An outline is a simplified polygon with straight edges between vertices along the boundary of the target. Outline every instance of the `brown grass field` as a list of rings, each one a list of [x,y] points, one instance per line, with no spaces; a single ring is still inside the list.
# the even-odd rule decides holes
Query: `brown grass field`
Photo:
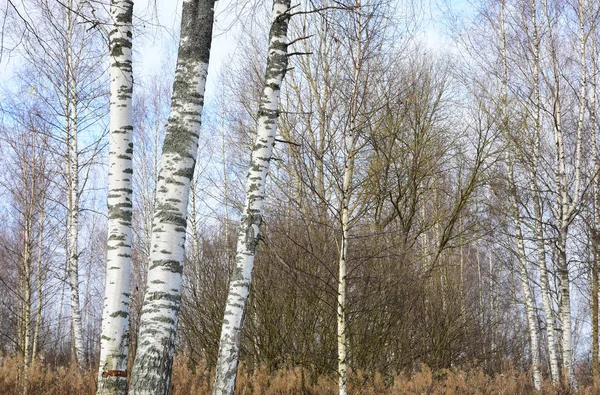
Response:
[[[504,373],[491,377],[479,369],[467,370],[444,370],[435,373],[423,365],[418,371],[386,378],[379,374],[367,375],[359,371],[349,373],[349,393],[354,395],[405,394],[531,394],[535,393],[529,375],[509,369]],[[243,395],[257,394],[272,395],[333,395],[337,393],[337,384],[334,376],[316,375],[312,369],[297,367],[270,372],[265,369],[256,369],[251,372],[242,364],[239,369],[236,394]],[[91,395],[95,393],[95,373],[92,369],[82,372],[74,368],[64,367],[55,368],[36,361],[29,369],[27,388],[27,395]],[[203,362],[192,368],[189,360],[181,356],[175,360],[171,395],[210,394],[212,376]],[[4,395],[23,394],[23,378],[22,361],[13,357],[2,357],[0,367],[0,394]],[[543,394],[570,394],[565,388],[553,389],[549,382],[544,382]],[[600,394],[600,388],[587,387],[581,386],[578,394]]]

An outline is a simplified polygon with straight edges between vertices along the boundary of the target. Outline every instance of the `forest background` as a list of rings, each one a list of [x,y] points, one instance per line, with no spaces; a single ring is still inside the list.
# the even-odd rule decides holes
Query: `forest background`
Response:
[[[427,4],[402,1],[304,2],[294,6],[288,35],[293,44],[279,104],[279,127],[271,163],[253,280],[245,315],[237,389],[263,393],[342,393],[340,382],[347,379],[350,393],[387,393],[469,391],[594,391],[600,380],[598,364],[598,260],[600,256],[600,199],[597,109],[598,31],[600,4],[592,0],[447,1]],[[2,43],[0,215],[4,224],[0,232],[0,344],[3,393],[94,393],[102,327],[107,241],[109,93],[108,4],[101,1],[7,0],[3,5]],[[215,24],[198,155],[189,198],[185,258],[172,393],[208,393],[212,387],[229,284],[235,265],[236,239],[244,207],[246,174],[257,126],[269,37],[271,2],[216,3]],[[146,284],[162,147],[170,110],[181,10],[174,3],[135,3],[133,18],[133,181],[129,364],[135,359]]]

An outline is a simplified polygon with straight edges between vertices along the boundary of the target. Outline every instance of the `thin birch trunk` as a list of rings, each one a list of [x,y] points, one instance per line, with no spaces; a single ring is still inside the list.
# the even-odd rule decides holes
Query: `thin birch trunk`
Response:
[[[223,122],[221,126],[222,132],[222,144],[221,148],[222,154],[223,178],[223,194],[224,216],[224,241],[227,263],[228,273],[231,273],[233,260],[232,256],[232,252],[229,246],[230,242],[229,219],[229,187],[227,165],[226,138],[225,127],[224,123],[225,117],[222,113],[222,118]]]
[[[585,49],[586,37],[585,32],[584,13],[586,6],[586,0],[579,0],[579,8],[578,13],[579,21],[581,78],[579,96],[579,114],[577,122],[577,133],[574,169],[574,187],[571,196],[567,176],[567,169],[562,124],[562,119],[560,95],[560,82],[561,76],[558,66],[556,50],[552,31],[553,27],[549,13],[547,1],[545,3],[546,18],[548,23],[548,33],[550,41],[550,56],[555,84],[552,88],[553,100],[554,131],[556,154],[555,183],[557,189],[557,196],[558,206],[555,211],[557,215],[558,238],[556,243],[557,249],[557,257],[558,275],[560,282],[559,290],[561,298],[560,311],[562,334],[562,358],[566,384],[575,388],[577,387],[572,359],[572,338],[569,270],[566,251],[569,228],[579,202],[581,175],[581,148],[586,95],[586,78],[587,78]]]
[[[95,254],[95,250],[93,246],[90,246],[87,268],[86,274],[86,278],[85,287],[83,293],[82,315],[82,319],[83,327],[87,327],[88,320],[90,309],[89,310],[90,292],[90,287],[92,284],[92,267],[94,259]],[[85,351],[89,353],[91,349],[92,349],[90,345],[92,342],[88,336],[87,343],[87,347]],[[96,225],[93,221],[90,231],[90,235],[95,235],[95,229]]]
[[[467,319],[466,315],[467,315],[465,286],[464,259],[464,247],[461,243],[459,250],[459,266],[460,284],[461,306],[461,321],[463,326],[463,330],[466,330]]]
[[[543,214],[540,201],[539,188],[537,182],[538,173],[537,170],[539,165],[542,127],[540,113],[542,104],[540,90],[540,44],[537,19],[537,0],[531,0],[532,14],[532,25],[533,41],[532,45],[533,59],[533,78],[534,100],[534,109],[533,113],[535,130],[532,168],[529,173],[530,177],[530,188],[533,195],[535,230],[535,234],[538,262],[540,269],[540,283],[542,302],[546,324],[547,338],[551,379],[554,386],[560,381],[560,373],[558,363],[558,355],[556,345],[556,336],[554,328],[554,315],[549,291],[548,268],[547,268],[543,226]]]
[[[441,237],[441,226],[440,221],[436,221],[434,227],[434,240],[436,251],[432,260],[431,268],[433,268],[437,262],[438,258],[442,260],[443,258],[440,253]],[[443,274],[443,262],[439,262],[439,281],[441,294],[442,304],[442,311],[445,313],[447,310],[446,291],[445,293]],[[439,216],[441,211],[440,206],[441,206],[438,189],[436,188],[434,191],[434,199],[436,206],[436,216]],[[477,254],[477,260],[479,257]]]
[[[497,317],[495,297],[494,274],[493,248],[490,248],[489,255],[488,270],[489,295],[490,325],[496,326],[498,321]],[[496,331],[491,331],[490,338],[490,350],[491,358],[494,358],[496,349]]]
[[[592,268],[591,273],[591,281],[592,285],[591,296],[592,334],[592,347],[591,351],[592,365],[592,374],[594,387],[597,387],[599,383],[598,348],[599,350],[598,341],[598,269],[597,265],[598,255],[598,248],[596,245],[597,241],[595,240],[598,236],[595,228],[592,235],[593,240],[592,241],[593,257],[591,261]],[[596,191],[594,191],[594,195],[596,195]],[[594,212],[594,217],[596,216]]]
[[[539,159],[541,132],[540,112],[541,106],[539,81],[540,69],[539,47],[540,43],[538,34],[537,13],[537,0],[531,0],[532,16],[532,28],[533,38],[532,42],[533,64],[534,115],[535,138],[533,163],[529,171],[530,178],[529,182],[533,196],[535,221],[535,229],[538,259],[540,270],[540,282],[543,305],[546,321],[550,368],[553,384],[557,383],[560,377],[555,339],[553,312],[549,292],[548,280],[543,231],[543,214],[541,210],[539,191],[537,187],[537,171]],[[509,128],[507,108],[508,102],[508,94],[507,81],[508,77],[506,36],[504,23],[506,2],[502,0],[500,13],[501,23],[502,49],[503,77],[503,93],[504,97],[503,110],[504,126],[507,132]]]
[[[484,313],[483,290],[483,282],[481,268],[481,260],[480,243],[479,240],[476,244],[476,260],[477,264],[478,286],[478,301],[479,309],[480,325],[485,326]]]
[[[67,155],[66,161],[67,173],[67,199],[68,221],[69,249],[68,280],[71,292],[71,317],[73,349],[77,365],[82,369],[84,364],[83,334],[79,294],[78,260],[79,256],[78,247],[79,188],[78,140],[77,113],[77,88],[75,78],[75,68],[72,51],[72,41],[74,34],[75,23],[73,19],[73,0],[68,0],[66,10],[67,29],[66,38],[66,113]]]
[[[79,292],[79,283],[78,262],[79,258],[78,247],[78,214],[79,209],[78,178],[78,162],[76,149],[77,143],[75,122],[72,122],[68,128],[70,136],[70,144],[68,156],[69,176],[68,204],[69,232],[69,253],[68,280],[71,292],[71,317],[73,333],[73,344],[77,365],[83,367],[84,362],[83,345],[83,336]]]
[[[192,264],[193,266],[192,271],[195,290],[201,290],[200,278],[200,274],[203,269],[202,267],[201,260],[200,235],[198,231],[197,190],[197,178],[193,177],[191,185],[190,198],[190,213],[188,221],[188,227],[190,230],[192,253]]]
[[[338,373],[338,395],[347,395],[347,388],[346,311],[347,257],[349,238],[350,216],[350,200],[352,196],[354,172],[358,138],[357,129],[359,82],[362,69],[362,41],[361,37],[363,28],[361,11],[357,10],[357,28],[356,35],[357,39],[354,69],[349,118],[349,135],[344,137],[344,169],[341,194],[341,229],[342,235],[338,266],[337,324]]]
[[[534,189],[534,212],[536,216],[535,223],[535,234],[537,250],[538,264],[540,268],[540,284],[542,300],[542,304],[544,312],[546,324],[547,338],[551,379],[554,386],[560,382],[560,374],[558,360],[558,354],[556,342],[557,336],[555,332],[554,311],[552,307],[552,301],[550,295],[549,281],[544,240],[543,223],[543,216],[540,202],[539,191],[536,184],[532,189]]]
[[[83,335],[80,304],[79,289],[78,260],[79,260],[78,243],[78,214],[79,209],[78,182],[78,166],[77,153],[74,149],[77,140],[75,136],[77,132],[73,132],[71,138],[71,147],[69,151],[70,180],[68,193],[69,229],[69,256],[68,279],[71,292],[71,316],[73,331],[73,346],[77,364],[82,368],[84,363],[83,344]],[[72,124],[69,130],[73,131],[76,127]]]
[[[190,188],[190,215],[188,221],[188,226],[189,226],[192,239],[192,258],[194,262],[194,265],[199,265],[201,257],[200,250],[200,242],[199,244],[200,236],[198,230],[198,222],[197,218],[198,214],[197,193],[197,181],[195,176],[192,180]],[[196,274],[200,269],[198,266],[195,270]],[[201,289],[198,283],[197,285],[197,289]],[[196,281],[198,278],[196,275]]]
[[[37,176],[33,170],[29,174],[26,163],[23,163],[23,173],[24,203],[25,209],[23,213],[24,215],[22,270],[23,272],[23,314],[22,318],[23,322],[23,373],[22,394],[26,395],[28,391],[28,378],[30,362],[31,332],[31,311],[32,289],[31,279],[33,230],[33,218],[34,214],[33,209],[36,192],[36,178]]]
[[[132,0],[112,0],[110,11],[113,25],[109,35],[110,61],[110,133],[108,215],[108,240],[106,262],[105,292],[98,378],[97,394],[126,394],[129,338],[129,320],[132,226],[132,157],[133,153],[132,124],[132,99],[133,85],[132,62],[132,24],[133,4]]]
[[[214,15],[214,0],[184,0],[182,8],[181,34],[170,115],[162,153],[153,221],[152,245],[145,297],[141,316],[137,351],[130,382],[129,394],[169,394],[178,317],[181,301],[181,279],[183,268],[187,213],[190,190],[197,154],[203,104],[210,53]]]
[[[517,202],[516,187],[514,176],[513,165],[509,161],[509,175],[511,186],[511,203],[513,214],[517,245],[517,254],[519,262],[519,271],[521,279],[524,300],[525,312],[527,319],[531,350],[531,357],[535,390],[541,391],[541,376],[540,365],[539,344],[537,327],[537,323],[535,317],[535,304],[529,281],[523,235],[521,227],[522,223]]]
[[[65,271],[63,281],[60,281],[60,291],[61,289],[58,311],[58,316],[57,321],[58,325],[55,344],[55,350],[59,350],[61,343],[62,338],[63,318],[63,313],[65,298],[65,288],[64,284],[67,280],[68,274],[68,270],[69,258],[67,254],[65,265]],[[67,252],[68,250],[68,238],[64,242],[64,247]]]
[[[213,390],[213,395],[234,395],[240,349],[241,335],[252,275],[256,247],[259,239],[259,228],[261,223],[265,197],[266,179],[277,129],[279,96],[281,87],[288,66],[288,44],[287,33],[291,0],[273,0],[272,23],[269,35],[269,56],[267,62],[263,92],[258,113],[258,127],[256,139],[252,152],[246,187],[246,201],[241,220],[234,270],[231,277],[220,339],[220,344]]]
[[[30,275],[31,277],[31,260],[30,247],[25,246],[26,251],[24,260],[27,260],[25,270],[25,281],[24,310],[23,316],[24,326],[23,332],[24,332],[23,358],[24,368],[24,373],[23,394],[27,394],[28,380],[28,373],[30,364],[31,344],[31,309],[32,289]]]
[[[38,342],[40,329],[42,318],[43,299],[42,286],[42,274],[43,244],[45,213],[45,198],[46,190],[45,185],[42,185],[41,191],[38,233],[38,250],[36,270],[37,305],[36,318],[33,337],[32,352],[32,361],[35,361],[37,357]],[[42,176],[42,184],[46,184],[44,179]]]
[[[539,343],[537,325],[535,318],[535,304],[529,281],[523,235],[521,227],[522,223],[519,211],[512,159],[509,154],[508,161],[511,196],[510,196],[512,212],[516,234],[517,250],[517,254],[519,262],[519,271],[521,279],[525,310],[531,350],[531,356],[534,384],[537,391],[541,390],[541,375],[540,366]],[[502,111],[504,132],[508,133],[510,128],[508,114],[508,64],[507,45],[505,25],[505,12],[506,2],[503,0],[500,5],[500,23],[502,46],[502,55],[503,73],[502,84],[503,92]]]
[[[342,196],[341,223],[342,237],[340,245],[340,252],[338,266],[339,271],[338,278],[337,313],[337,336],[338,358],[338,390],[340,395],[347,395],[347,362],[346,339],[346,287],[347,265],[347,253],[349,238],[349,221],[350,223],[349,203],[353,181],[355,150],[356,140],[353,122],[351,122],[351,141],[350,146],[346,154],[346,160],[342,188]]]
[[[590,120],[592,135],[592,153],[595,172],[592,181],[593,185],[592,198],[592,215],[593,219],[592,232],[592,252],[593,252],[591,276],[592,274],[591,310],[592,318],[592,370],[595,388],[600,385],[599,350],[599,302],[598,263],[600,259],[600,181],[598,173],[600,166],[600,160],[596,132],[596,111],[597,91],[596,74],[597,70],[596,63],[596,53],[594,45],[592,45],[591,54],[591,63],[592,67],[590,84],[592,92],[590,102]]]

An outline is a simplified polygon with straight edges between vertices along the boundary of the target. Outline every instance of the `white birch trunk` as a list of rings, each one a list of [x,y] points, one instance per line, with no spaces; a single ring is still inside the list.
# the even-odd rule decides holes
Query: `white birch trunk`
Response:
[[[79,281],[78,264],[79,259],[78,244],[79,190],[78,164],[77,139],[77,128],[75,120],[72,118],[68,129],[70,144],[68,156],[69,177],[68,184],[68,216],[69,250],[68,278],[71,294],[70,302],[71,304],[71,316],[73,335],[73,346],[78,366],[83,368],[84,362],[83,339],[83,334],[79,294]],[[71,106],[71,114],[76,112]]]
[[[576,388],[577,386],[572,358],[572,339],[569,272],[566,249],[569,227],[579,200],[581,153],[581,147],[586,95],[586,72],[584,18],[585,0],[579,0],[580,36],[580,54],[581,76],[579,99],[579,115],[577,125],[577,134],[575,166],[575,184],[572,200],[569,196],[569,188],[567,182],[565,151],[559,112],[558,114],[556,131],[556,142],[558,158],[558,175],[561,197],[559,237],[557,242],[558,252],[558,272],[560,280],[560,291],[562,298],[561,318],[563,339],[563,369],[565,373],[567,383]]]
[[[539,189],[537,182],[537,170],[539,165],[541,140],[541,117],[540,113],[542,104],[539,84],[540,72],[540,44],[537,19],[537,0],[531,0],[532,14],[532,27],[533,41],[532,45],[533,59],[533,75],[534,107],[533,111],[535,134],[534,138],[533,167],[530,171],[530,188],[533,195],[534,213],[535,219],[535,233],[538,262],[540,269],[540,284],[543,310],[545,316],[550,370],[552,383],[555,385],[560,381],[560,374],[558,362],[558,355],[555,341],[556,337],[554,327],[554,315],[550,296],[547,264],[544,240],[543,222],[544,220],[540,202]]]
[[[23,184],[25,190],[24,194],[25,198],[24,204],[25,208],[24,214],[23,245],[23,258],[22,267],[24,279],[23,312],[22,318],[23,322],[23,381],[22,394],[27,395],[28,389],[30,358],[31,336],[31,311],[32,289],[31,278],[33,238],[33,207],[35,199],[35,179],[36,175],[33,171],[28,181],[25,175]],[[24,176],[28,171],[24,168]],[[28,166],[24,162],[24,167]]]
[[[132,0],[112,0],[110,12],[112,21],[112,28],[109,35],[110,63],[110,136],[108,210],[108,243],[107,247],[105,289],[97,394],[127,394],[127,367],[129,331],[130,280],[132,231],[132,157],[133,153],[132,130],[132,96],[133,86],[132,63],[132,24],[133,4]]]
[[[537,391],[541,391],[541,381],[540,360],[537,324],[535,317],[535,304],[529,281],[527,266],[526,256],[521,225],[521,219],[517,202],[515,183],[512,162],[509,165],[509,174],[511,185],[511,202],[513,214],[517,245],[517,252],[519,263],[519,270],[522,287],[527,325],[529,333],[531,350],[531,357],[534,385]]]
[[[57,329],[57,333],[55,339],[54,345],[54,349],[58,350],[60,345],[62,341],[63,315],[63,311],[65,296],[65,287],[61,281],[60,290],[60,297],[59,302],[57,324],[58,322]],[[68,262],[68,257],[67,255],[65,265],[64,282],[67,282]],[[68,239],[64,243],[64,247],[68,252]]]
[[[517,222],[517,239],[519,252],[520,272],[524,298],[525,309],[528,325],[531,347],[531,355],[534,384],[536,390],[541,391],[541,381],[540,360],[538,338],[537,323],[535,317],[535,306],[529,282],[524,251],[522,236],[518,219]]]
[[[243,323],[252,275],[256,247],[259,239],[259,228],[261,223],[265,196],[266,179],[277,129],[279,96],[282,83],[287,70],[288,60],[287,48],[288,44],[287,33],[289,20],[290,0],[273,0],[272,23],[269,35],[269,56],[267,62],[263,92],[258,113],[256,141],[252,150],[251,160],[247,177],[245,206],[242,214],[234,268],[230,282],[220,339],[220,344],[213,390],[213,395],[234,395]]]
[[[38,341],[42,318],[43,299],[42,286],[42,265],[43,249],[44,231],[46,187],[44,177],[41,181],[42,184],[40,202],[38,233],[38,250],[36,270],[37,305],[36,317],[33,338],[31,361],[35,361],[37,357]]]
[[[560,310],[560,314],[562,334],[562,356],[563,370],[567,385],[575,385],[574,380],[574,369],[572,364],[571,355],[572,334],[571,321],[570,288],[569,272],[566,255],[566,240],[567,234],[566,230],[562,229],[559,232],[559,237],[557,242],[558,268],[558,276],[560,280],[559,291],[561,297]]]
[[[586,35],[584,31],[586,0],[579,0],[579,7],[580,59],[581,72],[579,98],[579,113],[577,125],[577,134],[574,173],[575,182],[572,199],[569,195],[570,191],[567,182],[565,151],[559,112],[557,117],[556,140],[558,159],[558,174],[561,198],[559,237],[557,241],[558,253],[558,272],[560,280],[560,291],[562,298],[561,318],[563,339],[563,367],[567,384],[577,389],[577,385],[572,358],[572,339],[569,272],[566,249],[569,226],[575,214],[579,199],[581,176],[581,148],[586,96],[587,73],[586,64]],[[561,110],[559,106],[557,111]]]
[[[540,269],[540,285],[542,300],[542,305],[544,312],[546,324],[547,338],[551,379],[554,386],[560,382],[560,374],[558,360],[558,355],[556,343],[556,335],[554,325],[554,312],[552,306],[552,301],[550,296],[549,285],[548,270],[546,260],[546,255],[544,242],[543,221],[543,216],[539,199],[539,192],[537,188],[537,183],[531,188],[534,189],[534,199],[535,229],[535,235],[536,241],[538,262]]]
[[[346,340],[346,283],[347,269],[346,265],[349,236],[349,199],[352,186],[352,182],[354,170],[354,135],[352,136],[351,151],[347,158],[344,173],[342,189],[342,215],[341,220],[342,236],[338,266],[338,285],[337,308],[337,337],[338,359],[338,391],[339,395],[347,395],[347,363]]]
[[[590,112],[590,116],[593,164],[595,171],[593,175],[592,182],[593,187],[592,194],[592,216],[593,220],[592,231],[592,251],[593,255],[592,266],[592,282],[591,303],[592,325],[592,370],[594,381],[594,385],[598,386],[600,380],[598,354],[599,347],[598,330],[598,308],[599,304],[598,283],[598,262],[600,258],[600,181],[598,173],[600,170],[600,160],[596,132],[597,114],[596,116],[597,88],[596,75],[597,71],[596,60],[596,50],[592,45],[591,54],[591,62],[592,66],[590,83],[591,87]],[[592,43],[594,40],[594,35],[592,32]]]
[[[66,10],[67,29],[66,56],[66,133],[67,155],[66,159],[67,175],[67,197],[69,249],[68,271],[68,278],[71,294],[71,319],[73,343],[73,349],[78,367],[83,368],[84,362],[83,334],[79,294],[78,260],[79,256],[78,247],[79,189],[78,137],[77,116],[77,88],[75,78],[75,68],[72,51],[72,39],[74,35],[75,23],[73,19],[73,0],[68,0]]]
[[[459,264],[460,286],[461,308],[461,321],[463,325],[463,329],[466,329],[467,319],[467,313],[465,293],[465,286],[464,263],[464,250],[462,242],[459,248]],[[462,218],[461,220],[460,228],[462,231]]]
[[[342,235],[338,266],[337,324],[338,376],[338,395],[347,395],[347,362],[346,339],[346,298],[347,254],[349,238],[350,216],[350,201],[352,194],[355,165],[355,159],[357,151],[357,133],[356,129],[358,110],[359,79],[361,74],[362,64],[362,16],[359,10],[357,16],[357,27],[356,34],[357,40],[352,87],[349,118],[349,135],[344,137],[344,169],[341,193],[341,227]]]
[[[493,248],[490,248],[489,254],[488,267],[489,298],[490,321],[492,325],[497,325],[498,319],[497,315],[495,298],[496,298],[494,282],[494,267],[493,252]],[[493,358],[496,353],[496,339],[495,334],[497,333],[493,330],[490,335],[490,350],[491,358]]]
[[[546,18],[548,22],[548,34],[550,42],[550,57],[554,80],[552,91],[553,97],[554,135],[556,154],[555,181],[557,200],[557,206],[554,211],[558,230],[557,249],[557,258],[560,300],[560,311],[562,334],[562,354],[563,370],[567,386],[577,387],[572,360],[572,338],[569,270],[566,251],[568,234],[570,225],[575,215],[580,198],[582,138],[585,104],[587,71],[586,66],[586,39],[584,17],[586,6],[586,0],[579,0],[579,7],[578,11],[579,23],[580,64],[581,68],[579,99],[579,114],[577,124],[577,135],[575,153],[575,160],[573,172],[574,184],[573,190],[569,189],[562,121],[560,86],[561,74],[558,63],[551,20],[549,13],[547,0],[545,4]]]
[[[182,8],[181,34],[170,115],[162,153],[153,222],[151,250],[146,292],[141,316],[137,351],[130,382],[129,394],[169,394],[178,317],[181,300],[181,279],[183,268],[187,213],[191,181],[194,174],[208,66],[214,16],[214,0],[184,0]]]

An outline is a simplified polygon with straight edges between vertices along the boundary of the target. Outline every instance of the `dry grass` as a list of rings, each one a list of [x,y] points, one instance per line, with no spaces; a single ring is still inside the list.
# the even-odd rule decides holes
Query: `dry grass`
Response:
[[[69,395],[73,394],[84,395],[91,395],[95,393],[95,375],[90,372],[82,372],[73,367],[59,367],[54,369],[39,362],[31,364],[28,373],[27,387],[29,395]],[[8,357],[2,357],[0,360],[0,394],[21,394],[23,387],[23,367],[22,360],[18,358]]]
[[[478,369],[465,371],[457,370],[445,370],[434,372],[425,366],[412,373],[385,378],[378,374],[368,375],[359,371],[349,373],[349,393],[364,395],[429,394],[433,395],[452,394],[534,394],[529,375],[512,370],[491,377]],[[250,371],[241,363],[238,375],[237,395],[331,395],[337,393],[337,384],[334,376],[317,376],[313,369],[297,367],[270,372],[264,368]],[[81,372],[74,368],[56,368],[40,363],[33,363],[29,370],[28,395],[91,395],[95,393],[95,374],[93,370]],[[192,366],[188,359],[180,357],[176,359],[173,369],[173,382],[172,395],[210,394],[213,375],[209,373],[207,365],[202,363]],[[2,357],[0,361],[0,394],[22,394],[22,361],[12,357]],[[543,394],[569,394],[563,389],[553,389],[549,383],[544,383]],[[600,394],[600,390],[589,388],[580,388],[579,394]]]

